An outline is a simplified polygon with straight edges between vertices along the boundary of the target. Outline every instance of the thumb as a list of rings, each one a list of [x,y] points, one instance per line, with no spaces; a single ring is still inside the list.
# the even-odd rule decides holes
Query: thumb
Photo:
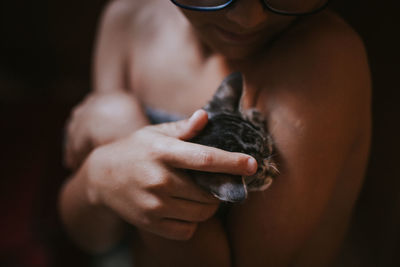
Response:
[[[187,140],[194,137],[204,128],[208,121],[208,116],[205,110],[200,109],[193,113],[193,114],[190,118],[178,121],[177,122],[165,123],[155,126],[158,131],[168,136],[183,140]]]

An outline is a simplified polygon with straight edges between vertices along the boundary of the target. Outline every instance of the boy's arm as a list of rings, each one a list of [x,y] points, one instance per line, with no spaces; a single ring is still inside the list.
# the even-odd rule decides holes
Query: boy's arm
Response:
[[[130,87],[127,81],[127,70],[129,49],[128,45],[132,43],[128,39],[131,35],[131,22],[134,16],[134,13],[141,1],[120,0],[112,1],[105,7],[98,32],[97,37],[94,54],[94,58],[92,74],[94,91],[98,93],[106,93],[120,91],[127,91]]]
[[[64,223],[71,236],[85,250],[95,252],[103,252],[115,245],[123,237],[125,224],[114,212],[102,206],[93,205],[89,199],[87,190],[88,176],[88,170],[91,160],[89,156],[92,150],[97,147],[114,141],[126,136],[139,129],[149,124],[141,105],[132,93],[125,79],[125,59],[127,50],[123,46],[124,40],[129,34],[128,22],[136,6],[140,1],[116,0],[110,2],[105,8],[101,21],[95,47],[93,67],[93,90],[72,112],[66,128],[64,159],[66,166],[75,171],[71,178],[67,180],[60,194],[60,212]]]
[[[96,206],[90,203],[87,190],[88,174],[88,161],[85,161],[80,168],[64,185],[60,194],[59,209],[62,220],[71,238],[84,250],[95,253],[101,253],[110,249],[123,238],[124,230],[124,222],[113,212],[103,206]]]
[[[101,94],[93,93],[87,96],[85,100],[76,107],[75,107],[67,124],[66,131],[64,158],[66,167],[76,170],[93,149],[101,145],[107,144],[124,137],[137,130],[149,124],[148,120],[138,100],[131,94],[123,92],[111,92],[113,93]]]
[[[117,0],[111,2],[105,9],[100,25],[94,54],[93,73],[93,90],[82,103],[75,107],[67,124],[65,140],[65,153],[64,158],[66,167],[76,170],[93,148],[119,139],[148,124],[148,121],[139,102],[135,97],[126,80],[126,67],[127,50],[124,44],[129,43],[123,40],[130,36],[129,22],[132,18],[133,13],[140,1]]]

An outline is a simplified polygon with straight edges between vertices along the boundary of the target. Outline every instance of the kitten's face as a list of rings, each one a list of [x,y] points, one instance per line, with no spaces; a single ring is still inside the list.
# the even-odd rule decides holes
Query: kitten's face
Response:
[[[272,141],[269,135],[265,130],[265,121],[261,113],[254,109],[246,110],[241,110],[241,99],[243,92],[243,82],[241,73],[233,73],[225,79],[215,94],[213,98],[204,108],[209,113],[209,122],[203,131],[197,136],[190,141],[192,142],[215,147],[232,152],[239,152],[251,155],[257,160],[258,168],[256,174],[249,176],[239,176],[191,171],[191,174],[195,182],[221,200],[228,202],[240,202],[247,198],[247,191],[256,191],[265,190],[271,183],[278,173],[276,166],[271,156],[273,151]]]

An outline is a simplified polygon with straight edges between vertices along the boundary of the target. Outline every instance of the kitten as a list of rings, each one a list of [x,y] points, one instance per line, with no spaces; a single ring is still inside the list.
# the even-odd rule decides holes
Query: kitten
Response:
[[[238,176],[226,174],[219,174],[196,171],[190,171],[190,174],[196,183],[222,201],[227,202],[243,202],[247,197],[248,191],[259,191],[267,189],[278,174],[277,166],[272,157],[273,149],[273,145],[271,137],[266,130],[266,121],[260,112],[254,108],[243,110],[241,106],[241,100],[243,96],[243,78],[241,73],[237,72],[226,77],[214,95],[212,99],[203,109],[207,111],[209,120],[202,132],[190,141],[191,142],[214,147],[232,152],[240,152],[253,156],[256,160],[258,164],[257,172],[251,176]]]

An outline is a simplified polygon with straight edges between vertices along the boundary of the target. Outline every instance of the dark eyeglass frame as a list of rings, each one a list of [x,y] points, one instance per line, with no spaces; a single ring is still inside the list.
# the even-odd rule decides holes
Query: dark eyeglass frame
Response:
[[[326,0],[326,3],[325,3],[320,7],[314,10],[307,12],[291,12],[283,11],[276,9],[272,7],[268,4],[266,0],[260,0],[265,8],[270,11],[277,14],[288,16],[302,16],[311,15],[317,13],[321,11],[327,7],[330,1],[331,0]],[[227,2],[218,6],[212,7],[205,7],[187,6],[179,3],[175,0],[170,0],[177,6],[186,9],[196,11],[218,11],[223,9],[229,6],[235,2],[238,0],[227,0]]]

